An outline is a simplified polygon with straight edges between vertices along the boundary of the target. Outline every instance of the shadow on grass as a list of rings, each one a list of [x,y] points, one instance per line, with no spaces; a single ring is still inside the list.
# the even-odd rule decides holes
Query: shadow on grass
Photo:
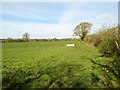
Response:
[[[11,90],[13,89],[24,90],[28,89],[28,90],[33,87],[34,89],[34,87],[40,89],[47,89],[52,88],[52,89],[56,88],[63,89],[67,87],[69,87],[74,88],[72,89],[74,90],[75,87],[76,88],[86,88],[86,86],[81,79],[82,78],[78,78],[71,76],[70,75],[72,71],[71,72],[71,67],[72,69],[71,65],[64,64],[64,66],[62,63],[61,65],[54,68],[51,67],[48,71],[48,68],[45,69],[39,68],[39,71],[37,73],[33,73],[31,70],[27,69],[28,70],[17,69],[6,72],[7,71],[3,72],[2,87],[3,87],[2,90],[6,90],[7,89]],[[56,71],[57,70],[53,70],[59,67],[60,69]],[[66,70],[63,70],[64,68]],[[61,71],[62,69],[62,72],[59,71]],[[61,66],[63,67],[60,67]],[[50,71],[51,70],[53,71]]]
[[[103,87],[108,88],[120,88],[120,61],[117,57],[117,59],[113,59],[115,60],[108,62],[110,63],[106,65],[93,61],[95,60],[92,60],[90,61],[98,67],[94,68],[94,70],[98,71],[99,75],[98,75],[95,73],[91,73],[92,78],[91,76],[92,82],[95,82],[93,83],[97,86],[99,86],[98,83],[102,85]],[[102,79],[100,76],[100,75],[103,77]]]

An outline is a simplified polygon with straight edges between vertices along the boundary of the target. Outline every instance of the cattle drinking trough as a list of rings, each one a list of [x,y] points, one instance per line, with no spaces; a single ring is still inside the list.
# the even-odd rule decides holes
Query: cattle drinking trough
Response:
[[[76,44],[66,44],[66,46],[71,46],[69,47],[73,46],[76,46]]]

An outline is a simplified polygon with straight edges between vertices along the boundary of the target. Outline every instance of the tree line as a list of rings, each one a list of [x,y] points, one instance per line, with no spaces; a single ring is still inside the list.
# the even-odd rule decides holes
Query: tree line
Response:
[[[64,38],[60,39],[56,38],[48,39],[42,38],[44,39],[35,39],[37,38],[33,39],[29,39],[29,40],[19,38],[17,39],[8,38],[6,39],[0,39],[0,42],[4,43],[13,42],[39,42],[52,41],[80,41],[80,39],[74,38]]]

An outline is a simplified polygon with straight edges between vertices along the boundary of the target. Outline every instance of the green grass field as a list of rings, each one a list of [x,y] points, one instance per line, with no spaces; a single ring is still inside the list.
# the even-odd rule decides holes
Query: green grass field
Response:
[[[2,68],[3,76],[3,87],[17,87],[21,88],[25,87],[32,88],[77,88],[86,87],[84,88],[96,87],[93,83],[92,79],[91,78],[91,73],[97,73],[99,74],[97,70],[95,65],[91,62],[91,60],[105,64],[107,64],[109,60],[112,60],[109,58],[100,57],[100,54],[97,49],[87,45],[86,43],[79,41],[52,41],[50,42],[31,42],[11,43],[3,43],[2,46],[2,60],[3,70]],[[75,43],[78,45],[74,47],[66,47],[67,42],[68,43]],[[103,86],[98,86],[101,87]]]

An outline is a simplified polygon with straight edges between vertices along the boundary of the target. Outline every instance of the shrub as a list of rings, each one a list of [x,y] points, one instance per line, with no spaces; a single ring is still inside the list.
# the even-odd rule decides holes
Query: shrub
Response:
[[[118,27],[113,27],[111,28],[107,28],[102,30],[98,33],[100,37],[101,41],[98,47],[99,51],[105,56],[116,56],[120,55],[119,47],[120,45],[119,43],[120,41],[118,37]]]
[[[98,33],[89,35],[88,34],[84,40],[91,45],[94,46],[98,47],[98,49],[103,55],[104,56],[112,56],[119,57],[120,55],[120,40],[118,36],[118,26],[108,27],[103,26]]]
[[[87,35],[84,40],[85,41],[91,45],[94,46],[98,46],[100,44],[101,40],[98,34],[90,34],[92,35]]]
[[[98,65],[97,71],[101,74],[102,74],[103,77],[100,77],[100,76],[96,74],[93,74],[91,75],[95,77],[93,77],[95,80],[92,82],[96,82],[94,81],[96,80],[98,81],[94,84],[101,85],[101,84],[104,85],[105,88],[120,88],[120,67],[119,69],[120,65],[120,38],[118,37],[119,35],[118,30],[118,26],[114,26],[116,27],[103,27],[98,33],[98,37],[99,35],[101,42],[100,40],[100,44],[98,46],[98,50],[105,56],[109,56],[113,58],[113,60],[109,62],[107,63],[109,64],[104,65],[106,64],[97,63],[92,60],[91,60],[94,64]]]
[[[14,40],[12,38],[8,37],[6,40],[6,42],[12,42]]]

